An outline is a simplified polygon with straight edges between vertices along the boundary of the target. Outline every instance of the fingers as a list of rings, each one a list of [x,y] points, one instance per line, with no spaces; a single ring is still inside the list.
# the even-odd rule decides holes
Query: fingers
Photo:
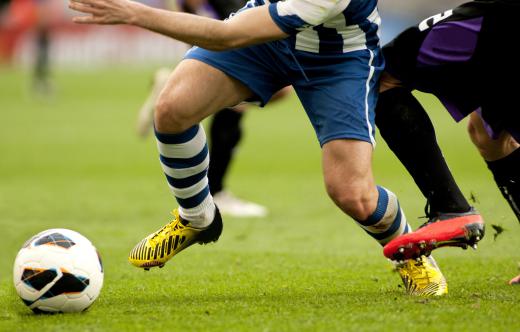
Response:
[[[95,0],[70,0],[69,4],[75,3],[79,3],[90,6],[99,8],[103,8],[107,6],[105,5],[111,1]]]
[[[74,23],[83,24],[107,24],[105,16],[106,7],[103,1],[93,0],[69,0],[69,8],[82,13],[89,14],[91,16],[81,16],[73,17],[72,20]]]
[[[99,18],[97,18],[93,16],[82,16],[78,17],[73,17],[72,20],[74,23],[83,24],[95,24],[100,23]]]
[[[73,22],[83,24],[103,24],[107,25],[118,24],[124,24],[128,15],[127,10],[129,1],[117,0],[69,0],[69,8],[70,8],[81,13],[90,14],[89,16],[79,16],[72,18]]]
[[[76,11],[88,14],[96,15],[100,15],[104,12],[99,8],[79,2],[74,1],[69,2],[69,8],[70,8]]]

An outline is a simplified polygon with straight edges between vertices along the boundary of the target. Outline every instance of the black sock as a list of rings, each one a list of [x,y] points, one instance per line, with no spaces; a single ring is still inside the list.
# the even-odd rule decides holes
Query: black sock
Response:
[[[494,177],[496,183],[502,194],[509,204],[519,221],[520,223],[520,148],[518,148],[507,156],[501,159],[494,161],[486,161],[487,164]]]
[[[242,134],[240,123],[243,114],[232,109],[226,108],[217,113],[213,116],[210,128],[210,164],[208,172],[209,187],[212,194],[217,193],[223,189],[223,184],[225,176],[231,161],[234,149],[238,144],[241,138]]]
[[[380,95],[376,110],[376,123],[382,136],[390,148],[405,167],[411,175],[430,205],[430,212],[427,211],[428,216],[434,216],[441,212],[467,212],[471,207],[458,187],[448,167],[437,143],[434,128],[426,112],[410,91],[403,88],[395,88],[384,92]]]

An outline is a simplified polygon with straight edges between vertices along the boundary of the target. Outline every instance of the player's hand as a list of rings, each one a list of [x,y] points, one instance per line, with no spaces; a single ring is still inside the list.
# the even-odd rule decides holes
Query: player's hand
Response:
[[[88,16],[79,16],[73,17],[73,22],[83,24],[132,24],[136,17],[136,9],[138,8],[139,4],[135,2],[126,0],[69,0],[69,8],[82,13],[89,14]]]

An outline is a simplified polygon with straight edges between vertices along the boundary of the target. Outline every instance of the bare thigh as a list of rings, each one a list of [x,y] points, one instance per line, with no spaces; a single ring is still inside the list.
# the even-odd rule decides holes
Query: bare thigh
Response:
[[[155,124],[158,131],[168,133],[177,133],[183,131],[223,108],[233,106],[254,96],[251,90],[239,81],[227,75],[223,72],[209,65],[197,60],[188,59],[182,61],[171,74],[159,97],[156,107]]]

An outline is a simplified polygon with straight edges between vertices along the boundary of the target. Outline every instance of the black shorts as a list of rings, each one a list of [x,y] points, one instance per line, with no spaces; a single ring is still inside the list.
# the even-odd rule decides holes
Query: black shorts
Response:
[[[439,98],[457,122],[472,112],[478,110],[484,119],[496,134],[503,130],[507,130],[520,140],[519,107],[515,107],[515,95],[520,75],[517,57],[512,51],[515,41],[520,37],[520,29],[513,24],[516,19],[511,21],[520,8],[520,1],[473,1],[451,10],[431,17],[423,21],[417,26],[407,29],[383,48],[386,64],[386,71],[399,80],[408,88],[434,94]]]

